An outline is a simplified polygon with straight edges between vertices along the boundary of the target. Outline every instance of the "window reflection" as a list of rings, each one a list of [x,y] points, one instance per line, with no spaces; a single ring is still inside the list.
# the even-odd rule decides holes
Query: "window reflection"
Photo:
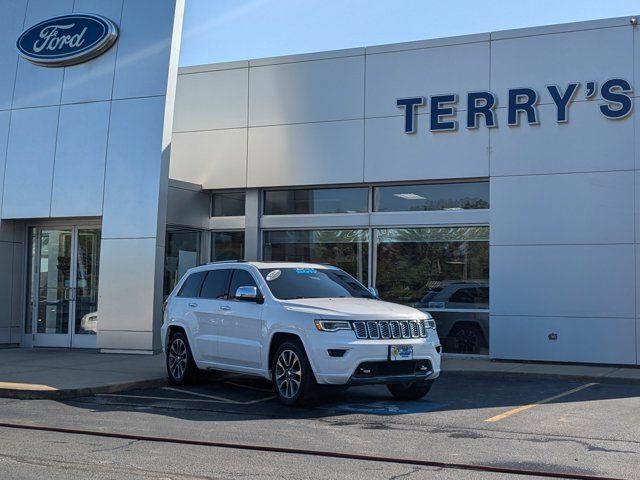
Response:
[[[245,256],[244,252],[245,232],[243,231],[232,231],[230,232],[216,232],[212,233],[211,253],[211,261],[236,260],[242,260]]]
[[[264,215],[303,214],[353,213],[368,211],[368,188],[326,188],[322,189],[306,189],[266,191],[264,195]]]
[[[263,259],[268,260],[302,262],[329,263],[343,269],[366,285],[368,277],[368,230],[315,230],[305,231],[299,230],[297,231],[269,231],[264,233],[264,246]]]
[[[195,267],[199,264],[200,252],[200,231],[167,231],[166,237],[164,282],[163,289],[165,297],[169,295],[179,280],[189,268]]]
[[[376,261],[375,284],[382,298],[389,301],[405,304],[430,312],[436,321],[445,352],[475,354],[487,354],[489,335],[488,315],[489,301],[489,256],[488,227],[440,227],[436,228],[380,229],[376,231]]]
[[[215,217],[240,216],[245,216],[245,205],[246,197],[245,192],[227,192],[223,193],[216,193],[212,194],[212,216]]]
[[[489,182],[465,182],[461,183],[419,185],[411,185],[380,187],[374,188],[374,212],[421,211],[483,209],[489,209]]]

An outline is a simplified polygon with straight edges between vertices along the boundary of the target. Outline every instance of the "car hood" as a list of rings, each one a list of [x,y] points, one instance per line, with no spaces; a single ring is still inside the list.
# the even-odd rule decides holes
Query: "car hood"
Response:
[[[413,308],[380,300],[355,298],[312,298],[308,299],[301,299],[281,301],[282,306],[289,310],[316,315],[320,318],[333,319],[346,319],[355,320],[359,319],[376,320],[405,320],[423,318],[429,315]]]

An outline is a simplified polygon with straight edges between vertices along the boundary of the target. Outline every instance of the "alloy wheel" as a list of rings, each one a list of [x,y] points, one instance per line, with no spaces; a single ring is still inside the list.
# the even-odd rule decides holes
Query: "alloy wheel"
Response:
[[[171,344],[169,352],[169,367],[172,377],[177,380],[182,379],[186,371],[188,358],[187,349],[184,341],[180,338],[176,338]]]
[[[287,349],[281,352],[276,363],[276,383],[279,393],[285,398],[290,399],[295,397],[298,393],[300,389],[302,381],[302,369],[300,359],[294,351]]]

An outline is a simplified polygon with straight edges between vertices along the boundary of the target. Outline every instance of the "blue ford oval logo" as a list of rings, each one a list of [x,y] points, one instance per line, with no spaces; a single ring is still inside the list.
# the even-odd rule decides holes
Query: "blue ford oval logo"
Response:
[[[34,64],[51,67],[58,67],[82,63],[103,53],[113,45],[118,35],[118,28],[112,21],[101,16],[90,14],[71,14],[48,19],[30,27],[21,34],[16,43],[18,50],[23,57]]]

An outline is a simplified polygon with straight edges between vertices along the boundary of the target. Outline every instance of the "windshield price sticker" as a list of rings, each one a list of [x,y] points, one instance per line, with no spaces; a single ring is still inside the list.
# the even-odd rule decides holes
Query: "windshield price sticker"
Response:
[[[295,271],[298,274],[306,275],[310,274],[314,274],[317,273],[317,270],[313,268],[296,268]]]

